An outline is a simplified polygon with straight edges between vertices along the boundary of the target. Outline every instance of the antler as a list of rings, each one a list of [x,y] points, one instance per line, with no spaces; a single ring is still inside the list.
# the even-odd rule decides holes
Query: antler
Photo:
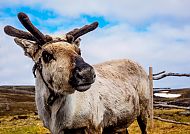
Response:
[[[4,27],[4,29],[5,33],[11,36],[12,36],[16,37],[30,40],[38,42],[39,45],[41,46],[47,42],[51,41],[52,39],[53,38],[47,35],[42,34],[31,22],[28,16],[24,13],[20,12],[18,15],[18,18],[23,25],[30,33],[20,30],[8,25]]]
[[[43,33],[40,32],[31,22],[28,16],[24,13],[20,12],[18,15],[18,18],[25,28],[33,35],[34,35],[35,38],[39,41],[40,45],[42,45],[51,40],[53,39],[49,36],[44,36]]]
[[[39,41],[37,40],[36,39],[33,35],[29,33],[15,28],[11,26],[8,25],[4,27],[4,32],[9,35],[15,37],[26,39],[34,41]]]
[[[48,42],[54,40],[49,35],[45,35],[38,30],[31,22],[28,16],[24,13],[20,12],[18,15],[18,18],[22,24],[29,32],[27,32],[20,30],[8,25],[9,26],[5,26],[4,29],[5,33],[11,36],[12,36],[16,37],[30,40],[38,42],[38,45],[42,46],[44,44]],[[91,31],[92,31],[98,27],[98,22],[95,22],[89,25],[86,25],[81,28],[77,29],[75,29],[67,33],[66,36],[68,41],[71,42],[75,41],[77,38]]]
[[[98,27],[98,22],[95,22],[89,25],[86,25],[81,28],[77,29],[75,29],[67,33],[66,35],[72,35],[74,37],[74,41],[75,40],[79,37],[91,31],[92,31]]]

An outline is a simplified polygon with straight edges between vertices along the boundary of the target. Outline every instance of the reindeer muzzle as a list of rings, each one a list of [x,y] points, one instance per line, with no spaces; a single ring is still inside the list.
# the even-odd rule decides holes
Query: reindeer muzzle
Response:
[[[94,70],[92,66],[85,62],[83,60],[80,56],[79,58],[77,58],[75,62],[76,64],[76,65],[72,72],[72,75],[69,81],[69,84],[78,91],[82,92],[88,90],[91,86],[91,84],[95,82],[95,79],[96,75]]]

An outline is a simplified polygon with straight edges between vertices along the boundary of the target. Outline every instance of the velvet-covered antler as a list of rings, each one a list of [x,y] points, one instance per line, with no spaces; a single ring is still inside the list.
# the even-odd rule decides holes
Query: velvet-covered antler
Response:
[[[67,33],[66,35],[72,35],[74,37],[74,41],[75,40],[79,37],[91,31],[92,31],[98,27],[98,22],[95,22],[89,25],[86,25],[81,28],[77,29],[75,29]]]
[[[42,46],[44,44],[48,42],[54,40],[49,35],[45,35],[38,30],[32,23],[29,18],[25,13],[21,12],[18,14],[18,18],[22,24],[29,32],[27,32],[20,30],[8,25],[9,26],[5,26],[4,29],[5,33],[11,36],[17,37],[20,38],[27,39],[32,41],[36,41],[38,45]],[[68,42],[72,42],[76,40],[79,37],[91,31],[92,31],[98,27],[98,22],[95,22],[89,25],[86,25],[81,28],[77,29],[75,29],[71,31],[66,34],[67,40]]]
[[[8,25],[4,27],[4,32],[9,35],[15,37],[26,39],[34,41],[37,41],[35,37],[31,34],[27,32],[17,29],[11,26]]]
[[[28,16],[24,13],[20,12],[18,15],[18,18],[25,28],[39,41],[40,45],[42,45],[51,40],[53,39],[49,36],[46,36],[37,29],[31,22]],[[47,37],[49,38],[46,38]]]
[[[39,42],[37,43],[41,46],[47,42],[52,40],[52,38],[50,36],[42,34],[31,22],[28,16],[24,13],[20,12],[18,15],[18,18],[23,25],[30,33],[20,30],[8,25],[4,27],[4,29],[5,33],[11,36],[17,37],[20,38],[27,39],[29,40]]]

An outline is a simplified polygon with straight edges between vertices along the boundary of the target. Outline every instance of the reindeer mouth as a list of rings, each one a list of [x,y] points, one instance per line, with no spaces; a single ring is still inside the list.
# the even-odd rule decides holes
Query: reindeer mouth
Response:
[[[91,87],[91,84],[81,84],[83,85],[79,85],[75,87],[76,90],[80,92],[83,92],[87,90]]]

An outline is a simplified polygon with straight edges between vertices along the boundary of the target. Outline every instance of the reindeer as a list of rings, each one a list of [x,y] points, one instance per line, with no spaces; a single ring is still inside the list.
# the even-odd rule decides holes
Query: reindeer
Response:
[[[22,24],[29,32],[22,31],[10,26],[6,26],[4,29],[5,33],[16,38],[14,40],[24,51],[26,56],[30,57],[34,62],[33,73],[36,78],[35,95],[35,99],[39,116],[43,122],[44,126],[50,130],[52,134],[102,134],[119,133],[119,130],[127,128],[137,118],[138,123],[143,134],[147,133],[146,129],[149,104],[149,88],[147,75],[143,68],[135,62],[126,59],[120,60],[115,60],[106,62],[92,66],[85,62],[81,56],[81,52],[79,47],[80,43],[80,39],[79,37],[97,28],[98,23],[96,22],[78,29],[75,29],[67,33],[63,36],[57,37],[50,37],[52,36],[42,34],[31,22],[27,15],[22,12],[18,14],[18,18]]]

